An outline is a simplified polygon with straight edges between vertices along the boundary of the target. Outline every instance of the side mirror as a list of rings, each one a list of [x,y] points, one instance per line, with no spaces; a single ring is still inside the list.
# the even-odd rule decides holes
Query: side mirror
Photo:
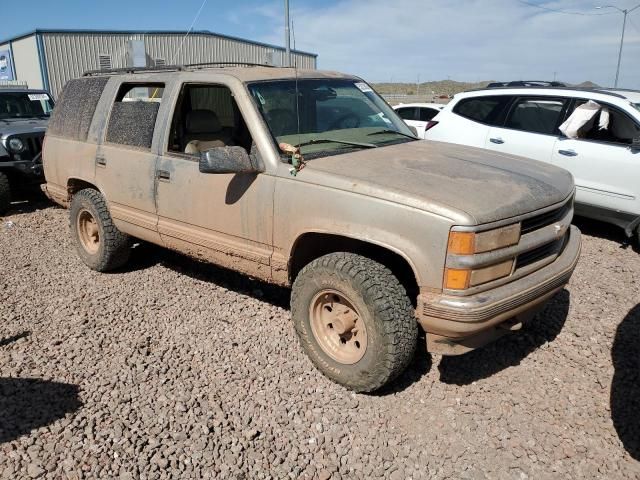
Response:
[[[199,164],[199,171],[202,173],[220,174],[225,173],[256,173],[263,172],[264,168],[258,164],[257,160],[253,160],[249,155],[244,148],[237,146],[221,147],[213,148],[201,153]]]
[[[416,127],[412,126],[408,126],[408,127],[411,131],[415,137],[418,137],[418,132]]]

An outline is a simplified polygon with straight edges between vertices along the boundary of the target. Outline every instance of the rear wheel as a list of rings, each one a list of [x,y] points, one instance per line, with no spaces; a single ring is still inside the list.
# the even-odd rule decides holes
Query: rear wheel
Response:
[[[6,174],[0,172],[0,215],[4,214],[9,209],[11,198],[11,193],[9,180]]]
[[[291,302],[294,325],[303,348],[318,369],[332,380],[352,390],[363,392],[373,391],[386,385],[404,370],[414,354],[418,331],[411,303],[405,290],[395,276],[384,266],[368,258],[349,253],[334,253],[318,258],[302,269],[293,285]]]
[[[119,231],[114,225],[103,196],[94,189],[86,189],[74,194],[70,209],[70,224],[73,237],[75,241],[77,250],[84,263],[92,269],[98,271],[103,272],[115,269],[125,264],[130,256],[131,241],[129,236]]]

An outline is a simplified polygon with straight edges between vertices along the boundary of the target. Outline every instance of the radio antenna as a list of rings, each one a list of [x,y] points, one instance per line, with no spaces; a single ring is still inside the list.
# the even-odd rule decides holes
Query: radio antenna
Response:
[[[208,0],[203,0],[203,1],[192,22],[189,28],[186,33],[182,39],[180,44],[172,59],[171,60],[170,64],[173,65],[178,55],[181,51],[185,41],[188,36],[191,32],[201,13],[204,7]]]

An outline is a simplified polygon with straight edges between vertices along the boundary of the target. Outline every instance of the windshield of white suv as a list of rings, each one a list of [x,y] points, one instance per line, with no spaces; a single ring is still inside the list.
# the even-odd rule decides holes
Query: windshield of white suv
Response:
[[[0,91],[0,119],[11,119],[39,117],[48,118],[53,108],[53,102],[47,93],[39,92],[4,92]]]
[[[343,153],[347,150],[376,147],[415,140],[413,133],[390,107],[365,83],[357,80],[337,79],[299,79],[261,82],[249,84],[249,89],[276,142],[299,146],[306,159],[320,156]]]

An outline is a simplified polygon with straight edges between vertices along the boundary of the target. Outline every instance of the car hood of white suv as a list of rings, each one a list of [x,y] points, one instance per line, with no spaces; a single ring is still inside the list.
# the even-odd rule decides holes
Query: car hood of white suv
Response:
[[[314,159],[309,162],[300,177],[314,183],[321,183],[334,188],[345,189],[412,206],[453,218],[460,218],[459,212],[463,212],[479,225],[534,211],[562,201],[572,194],[574,187],[573,177],[568,171],[541,162],[475,148],[435,142],[414,141],[401,144]]]

